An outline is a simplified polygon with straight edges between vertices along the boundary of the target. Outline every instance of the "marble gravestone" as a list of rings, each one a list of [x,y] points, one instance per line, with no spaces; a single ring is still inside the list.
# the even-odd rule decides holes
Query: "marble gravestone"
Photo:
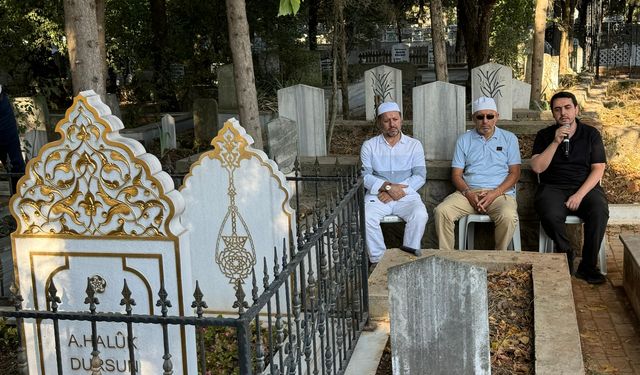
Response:
[[[218,68],[217,74],[218,82],[218,102],[220,110],[235,112],[238,108],[234,75],[233,64],[227,64]]]
[[[193,109],[194,130],[196,142],[200,145],[208,144],[215,135],[218,129],[218,106],[215,99],[205,98],[199,98],[194,100]]]
[[[364,80],[359,82],[353,83],[348,86],[349,113],[349,117],[354,118],[361,118],[365,117],[365,89]],[[338,89],[336,97],[337,99],[337,113],[342,115],[342,98],[341,89]],[[331,89],[325,89],[326,106],[327,112],[326,116],[328,116],[329,110],[329,105],[331,98]]]
[[[403,43],[397,43],[392,46],[391,51],[391,58],[393,63],[404,62],[410,62],[410,49],[408,45]]]
[[[413,88],[413,133],[415,138],[422,142],[427,160],[450,160],[453,156],[456,139],[466,130],[465,107],[465,87],[438,81]]]
[[[245,295],[251,295],[251,272],[255,267],[257,278],[263,275],[265,260],[273,281],[274,247],[279,260],[283,255],[283,241],[288,248],[290,243],[295,244],[295,214],[289,203],[292,194],[284,176],[263,151],[251,147],[253,140],[234,118],[227,121],[212,142],[214,149],[207,151],[192,165],[181,189],[187,205],[181,221],[189,230],[193,279],[198,281],[208,307],[206,312],[212,314],[238,314],[238,307],[235,303],[240,286]],[[260,282],[258,296],[264,288]]]
[[[471,72],[471,92],[472,96],[471,103],[482,96],[494,98],[499,114],[501,120],[512,120],[512,69],[506,66],[494,63],[488,63],[475,68]]]
[[[486,269],[471,265],[442,258],[431,256],[388,269],[388,276],[392,361],[393,375],[452,374],[490,374],[489,330]]]
[[[285,175],[293,172],[295,162],[298,150],[298,131],[296,123],[294,121],[284,117],[280,117],[270,121],[267,125],[267,140],[269,157],[276,162],[279,168]]]
[[[512,99],[513,97],[512,106],[513,109],[529,109],[530,98],[531,94],[531,84],[514,79],[512,81]]]
[[[60,300],[59,311],[87,311],[90,307],[85,303],[86,289],[91,285],[99,302],[96,311],[125,313],[125,306],[120,306],[125,282],[137,304],[133,307],[133,314],[160,315],[160,308],[155,306],[162,285],[166,291],[171,304],[168,315],[192,315],[190,306],[193,290],[189,246],[184,227],[178,222],[185,205],[181,194],[175,190],[170,176],[162,171],[158,159],[149,153],[137,141],[118,135],[123,125],[93,91],[84,91],[78,95],[56,128],[62,139],[44,146],[39,156],[28,163],[25,176],[20,179],[17,192],[10,201],[10,210],[18,225],[12,236],[16,275],[25,310],[48,310],[50,306],[47,292],[50,285],[55,285]],[[23,326],[29,374],[57,374],[53,322],[46,320],[38,322],[27,318]],[[86,374],[92,355],[90,322],[59,321],[62,365],[64,374]],[[159,374],[163,372],[163,345],[142,345],[163,342],[162,326],[157,325],[133,324],[136,365],[140,374]],[[131,365],[126,340],[126,324],[102,322],[97,324],[99,357],[103,362],[103,371],[116,368],[129,370]],[[197,374],[194,330],[190,327],[169,326],[169,348],[174,371],[183,374]]]
[[[324,97],[324,90],[315,87],[299,84],[284,88],[277,91],[278,101],[278,110],[279,116],[288,118],[296,122],[298,129],[298,151],[300,156],[327,156],[326,133]]]
[[[382,102],[396,102],[402,110],[403,109],[402,96],[402,70],[383,65],[372,68],[364,72],[365,96],[365,110],[366,120],[374,120],[376,117],[376,97]]]
[[[175,126],[175,119],[170,114],[165,114],[161,119],[161,131],[160,135],[161,143],[165,144],[166,149],[176,149],[177,147],[176,131]]]

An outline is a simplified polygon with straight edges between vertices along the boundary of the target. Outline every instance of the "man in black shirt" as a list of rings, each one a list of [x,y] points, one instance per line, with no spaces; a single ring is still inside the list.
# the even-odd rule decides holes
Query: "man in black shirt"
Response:
[[[566,216],[573,215],[580,217],[584,222],[584,242],[582,252],[582,259],[575,274],[576,277],[583,279],[592,284],[604,283],[605,279],[596,266],[601,242],[604,237],[609,215],[607,200],[600,184],[606,165],[606,157],[601,136],[597,129],[582,123],[576,117],[579,113],[578,103],[574,95],[568,92],[558,92],[550,100],[551,108],[556,124],[538,131],[532,150],[531,164],[533,171],[539,174],[540,182],[535,197],[535,207],[545,231],[556,244],[560,252],[567,253],[570,271],[572,271],[574,254],[567,236],[565,224]]]

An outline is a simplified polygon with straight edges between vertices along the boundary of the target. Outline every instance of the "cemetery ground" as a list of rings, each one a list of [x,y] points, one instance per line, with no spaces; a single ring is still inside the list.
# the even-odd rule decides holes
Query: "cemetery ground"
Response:
[[[607,260],[609,267],[608,282],[601,286],[591,286],[579,280],[572,279],[574,297],[580,330],[585,367],[588,374],[640,374],[640,323],[630,307],[622,286],[622,246],[618,238],[619,233],[640,234],[640,226],[610,226],[607,232],[609,243]],[[584,109],[588,114],[583,118],[592,117],[586,121],[599,122],[603,133],[608,154],[609,164],[602,182],[610,203],[637,203],[640,195],[640,156],[637,152],[640,131],[636,122],[640,115],[640,83],[610,84],[593,85],[589,90]],[[336,127],[329,154],[358,155],[362,141],[378,133],[372,125],[368,127],[343,125]],[[193,134],[183,133],[179,138],[179,149],[168,151],[160,156],[159,142],[148,149],[155,154],[162,160],[163,169],[170,173],[174,171],[176,161],[194,153]],[[8,348],[15,347],[17,340],[14,330],[0,323],[0,374],[16,374],[14,354]],[[15,229],[15,223],[10,216],[0,217],[0,237],[8,235]],[[522,134],[519,138],[523,158],[528,158],[534,136]],[[510,360],[513,356],[507,356],[502,359],[507,369],[519,368],[523,371],[509,371],[504,373],[531,373],[525,365],[521,366]],[[507,340],[503,348],[512,354],[517,350],[526,351],[522,341]],[[513,327],[516,337],[523,337],[529,328],[524,317],[520,326]],[[212,347],[229,347],[224,343],[230,334],[221,332],[212,339],[219,344]],[[506,311],[518,311],[522,317],[526,316],[526,311],[510,304]],[[222,361],[233,362],[233,355],[226,355]],[[412,129],[410,125],[404,129],[407,134],[412,134]],[[503,308],[510,301],[497,303]],[[226,363],[215,368],[225,368]],[[497,368],[493,373],[501,373]],[[6,207],[4,200],[1,207]]]

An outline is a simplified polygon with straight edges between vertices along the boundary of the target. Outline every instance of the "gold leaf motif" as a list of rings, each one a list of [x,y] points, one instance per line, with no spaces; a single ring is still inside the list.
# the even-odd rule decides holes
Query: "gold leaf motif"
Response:
[[[90,192],[89,192],[85,195],[85,199],[83,200],[79,203],[80,207],[84,208],[87,215],[92,217],[96,215],[97,209],[98,207],[102,207],[102,203],[95,200],[94,195]]]
[[[110,163],[106,163],[103,169],[106,173],[117,172],[121,172],[121,170],[116,164]]]
[[[55,189],[50,186],[42,185],[44,186],[40,186],[40,193],[45,196],[56,193],[59,193],[59,189]]]
[[[60,189],[67,189],[72,186],[74,185],[76,179],[74,178],[76,177],[71,177],[70,179],[66,180],[58,180],[56,184]]]
[[[61,156],[60,152],[56,151],[57,152],[52,152],[46,159],[46,163],[47,163],[62,159],[61,158]]]
[[[119,153],[114,150],[113,149],[110,153],[110,158],[116,161],[126,162],[126,158],[120,153]]]
[[[54,167],[54,171],[62,171],[66,173],[70,172],[72,168],[70,164],[68,163],[60,163]]]
[[[107,222],[110,222],[113,218],[113,216],[118,215],[127,215],[131,213],[131,208],[126,205],[122,203],[119,204],[110,208],[106,214],[102,215],[105,216]]]
[[[103,182],[107,187],[113,190],[117,189],[120,185],[119,181],[111,180],[104,179]]]
[[[138,188],[134,186],[130,186],[125,188],[122,190],[122,193],[124,193],[126,198],[130,198],[134,197],[138,195]]]
[[[168,199],[157,179],[150,174],[150,168],[143,159],[133,158],[134,153],[127,142],[107,141],[107,134],[113,131],[110,121],[97,117],[98,111],[92,108],[85,97],[80,96],[75,98],[73,107],[67,111],[67,117],[58,125],[62,135],[60,143],[46,146],[39,156],[28,165],[26,173],[27,178],[21,185],[18,198],[13,201],[13,211],[19,213],[20,220],[18,233],[41,234],[104,235],[167,236],[168,223],[173,217],[172,205],[165,203]]]
[[[95,126],[91,126],[90,130],[91,132],[97,140],[100,136],[100,130],[99,128]]]

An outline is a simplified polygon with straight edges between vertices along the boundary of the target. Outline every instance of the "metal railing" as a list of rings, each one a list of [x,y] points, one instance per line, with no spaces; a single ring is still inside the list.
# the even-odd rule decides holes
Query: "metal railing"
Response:
[[[161,315],[136,314],[134,297],[125,280],[122,288],[121,311],[99,311],[100,303],[93,283],[87,279],[85,311],[65,311],[53,280],[46,287],[47,311],[25,310],[22,306],[23,299],[16,284],[11,289],[14,311],[0,311],[0,317],[15,318],[20,342],[17,352],[19,374],[29,374],[24,339],[24,319],[52,325],[55,338],[55,355],[57,374],[63,375],[63,352],[60,341],[60,323],[68,321],[91,322],[91,345],[87,345],[86,374],[100,374],[104,371],[98,339],[100,330],[107,325],[122,324],[122,330],[127,332],[127,340],[120,347],[128,352],[128,374],[145,373],[138,369],[139,360],[136,356],[135,331],[146,325],[154,325],[162,328],[163,355],[158,360],[165,374],[181,374],[182,369],[175,370],[171,359],[169,326],[195,327],[195,345],[199,350],[197,367],[200,374],[217,373],[216,369],[207,368],[205,340],[206,327],[227,327],[235,332],[237,356],[237,372],[243,374],[343,374],[360,335],[368,319],[367,262],[364,247],[363,181],[354,168],[341,175],[300,177],[298,167],[294,176],[287,179],[299,189],[302,183],[316,187],[314,209],[307,215],[300,213],[300,194],[295,194],[298,213],[297,241],[284,241],[282,250],[274,249],[274,263],[269,265],[264,258],[260,268],[254,267],[251,274],[250,290],[245,290],[239,280],[235,286],[237,317],[205,316],[207,305],[197,281],[193,295],[192,316],[171,316],[167,314],[172,299],[162,284],[157,292]],[[327,188],[332,185],[330,197],[321,199],[319,190]],[[258,295],[259,283],[264,291]],[[249,293],[251,304],[246,300]]]

